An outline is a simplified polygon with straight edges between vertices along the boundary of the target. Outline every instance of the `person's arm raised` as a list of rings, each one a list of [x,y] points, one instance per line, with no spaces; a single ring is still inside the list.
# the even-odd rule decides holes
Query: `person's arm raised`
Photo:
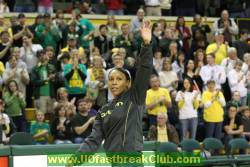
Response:
[[[150,22],[148,21],[146,22],[144,22],[140,30],[143,41],[144,42],[140,52],[139,59],[138,70],[137,68],[136,76],[134,81],[133,86],[134,99],[137,104],[141,105],[145,103],[146,91],[148,87],[149,79],[152,72],[153,66],[153,60],[152,55],[153,57],[152,49],[151,45],[150,45],[152,37],[151,28]]]

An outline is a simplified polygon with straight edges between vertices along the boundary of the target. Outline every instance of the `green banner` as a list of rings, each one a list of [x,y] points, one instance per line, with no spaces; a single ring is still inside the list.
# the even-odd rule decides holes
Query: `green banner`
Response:
[[[202,166],[203,159],[199,153],[178,153],[180,152],[174,153],[153,152],[133,153],[120,153],[115,152],[111,153],[97,153],[95,154],[91,153],[69,154],[52,154],[47,156],[47,165],[50,166],[107,166],[111,165],[118,166],[139,166],[137,165],[151,166]]]

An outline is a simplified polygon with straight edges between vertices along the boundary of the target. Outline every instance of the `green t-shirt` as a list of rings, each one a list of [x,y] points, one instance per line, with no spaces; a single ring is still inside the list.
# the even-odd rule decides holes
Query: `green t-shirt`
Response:
[[[48,83],[40,87],[40,96],[50,96],[50,90],[49,81]],[[48,71],[47,71],[45,66],[42,66],[40,69],[39,74],[42,80],[46,80],[48,77]]]
[[[31,136],[33,136],[45,130],[48,130],[49,134],[50,132],[49,124],[45,122],[40,123],[35,121],[31,123],[30,133],[33,135]],[[40,137],[42,138],[35,139],[35,142],[44,143],[44,144],[48,142],[48,138],[44,137]]]

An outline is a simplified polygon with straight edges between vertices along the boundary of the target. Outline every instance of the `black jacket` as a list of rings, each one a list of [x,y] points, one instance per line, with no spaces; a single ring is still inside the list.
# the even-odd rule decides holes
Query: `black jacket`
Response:
[[[136,77],[133,84],[131,88],[120,96],[111,102],[103,106],[98,113],[93,127],[91,135],[84,141],[80,147],[79,152],[92,152],[97,151],[101,144],[105,139],[104,146],[105,151],[112,152],[120,152],[143,151],[143,141],[142,120],[143,112],[145,109],[145,101],[146,93],[148,86],[149,79],[151,74],[153,65],[152,56],[152,48],[149,46],[145,47],[144,45],[141,50],[140,55],[140,59],[138,68],[136,73]]]

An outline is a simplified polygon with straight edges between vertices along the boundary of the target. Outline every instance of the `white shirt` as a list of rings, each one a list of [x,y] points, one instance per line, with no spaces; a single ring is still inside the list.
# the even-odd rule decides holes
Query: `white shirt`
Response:
[[[242,72],[246,75],[247,75],[249,68],[248,64],[247,64],[244,62],[242,66]]]
[[[225,70],[226,74],[227,76],[229,72],[230,71],[233,69],[234,69],[236,63],[238,59],[234,60],[227,57],[228,58],[223,59],[221,63],[221,66],[223,66]]]
[[[161,82],[161,87],[168,89],[168,91],[170,91],[174,89],[175,89],[172,84],[174,81],[178,81],[178,79],[177,74],[173,71],[161,71],[159,74],[160,84]]]
[[[20,91],[23,93],[24,97],[26,97],[26,83],[23,82],[21,78],[22,72],[23,71],[25,79],[29,81],[30,80],[29,75],[27,69],[22,68],[18,68],[17,66],[17,69],[14,75],[13,80],[15,80],[17,83]],[[13,71],[12,69],[6,69],[3,74],[3,80],[5,84],[6,84],[6,83],[10,77],[11,75],[12,77]]]
[[[225,83],[226,79],[226,75],[225,71],[223,67],[219,65],[205,65],[204,67],[203,65],[200,71],[200,75],[205,85],[206,83],[207,85],[207,81],[212,80],[214,80],[216,83],[216,87],[217,89],[221,89],[221,84]]]
[[[241,92],[240,93],[240,96],[243,97],[247,96],[246,79],[246,77],[242,71],[238,72],[234,69],[230,71],[228,75],[228,79],[230,88],[232,92],[237,91]],[[239,80],[241,77],[242,75],[242,78],[239,82]]]
[[[32,44],[31,49],[32,50],[25,51],[24,47],[21,47],[20,50],[20,57],[28,66],[27,68],[29,73],[30,73],[33,67],[37,65],[38,61],[37,55],[36,57],[37,51],[38,51],[43,49],[41,45],[39,44]]]
[[[26,69],[28,68],[27,65],[23,60],[19,59],[18,61],[17,59],[17,68]],[[6,70],[12,69],[11,68],[9,62],[6,62],[6,66],[5,64],[6,68]]]
[[[198,92],[196,91],[190,92],[186,92],[178,91],[176,98],[176,100],[177,102],[183,100],[184,100],[184,105],[179,111],[179,119],[183,119],[196,118],[198,116],[197,111],[194,107],[193,105],[193,101],[196,94],[198,94]],[[197,97],[197,101],[198,100],[200,101],[201,98],[200,93]]]

